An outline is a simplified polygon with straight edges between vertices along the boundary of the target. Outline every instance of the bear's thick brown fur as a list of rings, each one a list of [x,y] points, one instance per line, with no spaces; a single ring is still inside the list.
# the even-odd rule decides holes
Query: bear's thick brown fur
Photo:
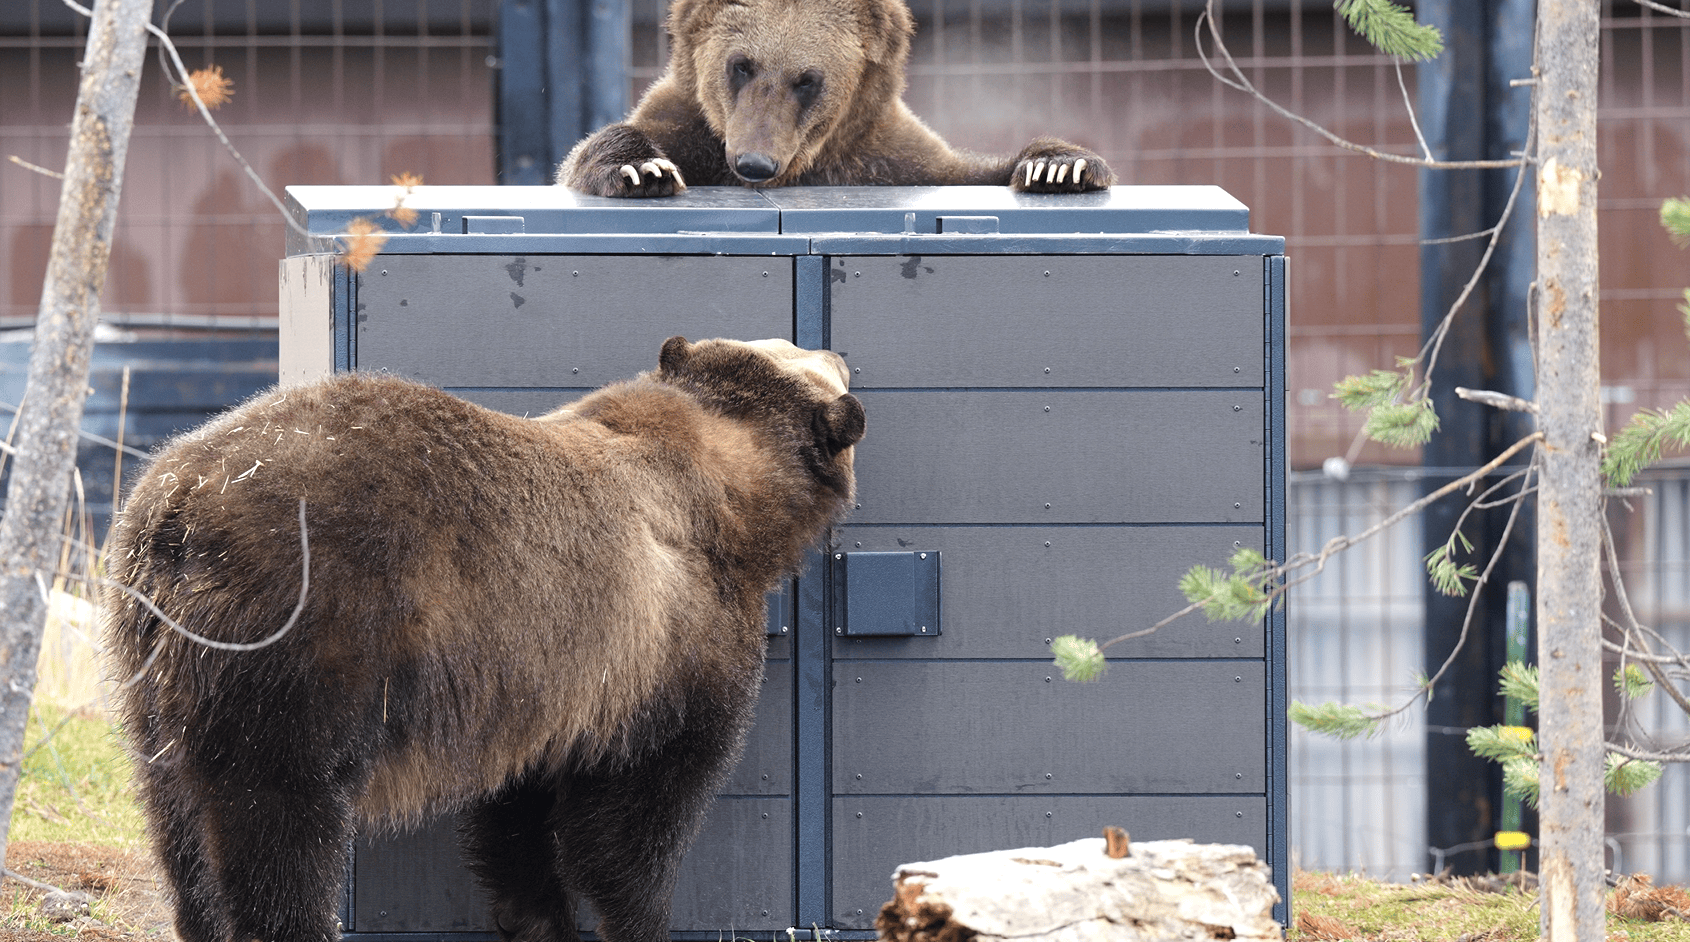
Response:
[[[672,41],[669,65],[624,122],[607,126],[579,143],[559,166],[556,183],[600,196],[666,196],[694,185],[1003,185],[1034,192],[1068,192],[1101,189],[1115,183],[1114,174],[1098,154],[1061,140],[1040,137],[1012,158],[982,157],[953,149],[909,110],[901,98],[914,20],[904,0],[674,0],[667,19]]]
[[[121,676],[139,678],[121,694],[124,727],[133,744],[148,823],[175,895],[182,942],[322,942],[333,939],[347,847],[357,825],[399,826],[439,811],[466,810],[465,852],[492,895],[500,934],[525,941],[576,939],[571,896],[591,900],[609,942],[653,942],[667,937],[671,892],[679,861],[741,748],[761,684],[766,596],[850,505],[853,450],[865,423],[838,355],[801,350],[783,341],[665,342],[655,371],[596,392],[536,420],[503,415],[401,379],[358,373],[270,392],[170,444],[147,466],[126,503],[109,559],[115,577],[158,608],[113,589],[107,635]],[[257,644],[283,628],[298,605],[298,621],[271,644],[239,651],[209,647],[170,629],[157,612],[216,642]]]

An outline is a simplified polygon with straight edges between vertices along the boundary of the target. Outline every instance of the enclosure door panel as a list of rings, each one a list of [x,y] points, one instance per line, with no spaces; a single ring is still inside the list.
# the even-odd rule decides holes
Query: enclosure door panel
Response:
[[[880,906],[892,897],[891,875],[898,866],[956,855],[1009,849],[1046,847],[1088,837],[1099,837],[1106,824],[1125,828],[1133,841],[1189,838],[1199,842],[1249,845],[1260,852],[1266,847],[1266,802],[1262,796],[1089,796],[1031,797],[1009,796],[859,796],[834,799],[833,885],[836,928],[870,929]]]
[[[1264,793],[1265,677],[1261,660],[1215,661],[1116,661],[1099,682],[1065,683],[1051,662],[981,662],[835,661],[833,668],[833,790],[836,795],[891,794],[1145,794]]]
[[[860,496],[851,523],[949,524],[1156,523],[1259,523],[1264,515],[1263,398],[1260,390],[1216,391],[859,391],[869,429],[854,458]]]
[[[847,357],[859,387],[1261,387],[1264,373],[1263,270],[1261,256],[913,256],[842,256],[830,260],[832,346]]]
[[[392,256],[382,256],[359,279],[357,296],[356,363],[359,370],[385,369],[441,387],[596,387],[655,368],[661,344],[667,337],[756,339],[792,337],[792,259],[724,256]]]

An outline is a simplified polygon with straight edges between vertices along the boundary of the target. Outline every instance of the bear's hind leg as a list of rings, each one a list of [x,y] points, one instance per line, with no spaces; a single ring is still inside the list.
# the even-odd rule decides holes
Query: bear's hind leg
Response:
[[[222,786],[210,829],[222,898],[227,908],[234,939],[273,942],[335,942],[340,936],[336,901],[344,881],[348,848],[354,832],[352,795],[349,789],[296,788],[287,783],[264,787]]]
[[[176,933],[181,942],[223,942],[229,934],[212,864],[207,854],[203,834],[203,810],[190,794],[192,788],[177,772],[173,764],[138,764],[142,801],[156,848],[174,899]]]
[[[497,931],[506,942],[578,942],[573,902],[561,883],[556,834],[551,820],[557,805],[556,788],[536,775],[510,785],[473,807],[465,818],[460,832],[471,869],[493,897],[492,913]]]
[[[750,722],[750,707],[722,711],[695,700],[688,712],[687,727],[661,748],[612,773],[575,775],[560,813],[565,884],[592,903],[601,919],[597,932],[605,942],[662,942],[669,937],[672,895],[683,856],[690,847],[738,752],[744,729]],[[739,702],[754,704],[754,699],[741,697]]]

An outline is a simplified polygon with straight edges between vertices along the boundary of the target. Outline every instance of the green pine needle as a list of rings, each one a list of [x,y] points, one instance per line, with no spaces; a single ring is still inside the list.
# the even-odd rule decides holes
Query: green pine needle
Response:
[[[1456,564],[1452,558],[1457,542],[1461,543],[1465,551],[1470,552],[1473,548],[1471,543],[1458,529],[1450,540],[1427,555],[1424,561],[1434,588],[1445,596],[1466,597],[1468,582],[1477,582],[1478,572],[1473,564]]]
[[[1083,639],[1073,635],[1065,635],[1053,639],[1051,648],[1057,665],[1061,670],[1066,681],[1089,682],[1099,679],[1107,670],[1108,665],[1097,643],[1091,639]]]
[[[1502,761],[1504,794],[1524,801],[1534,808],[1538,807],[1540,790],[1538,761],[1533,757],[1515,757]]]
[[[1669,446],[1675,450],[1690,448],[1690,400],[1682,400],[1669,410],[1643,409],[1634,414],[1631,420],[1612,440],[1603,461],[1602,470],[1609,483],[1617,487],[1627,486],[1640,470],[1658,461]]]
[[[1614,683],[1616,691],[1630,699],[1639,699],[1653,691],[1654,684],[1637,664],[1629,664],[1615,670]]]
[[[1467,743],[1471,751],[1477,755],[1495,761],[1506,761],[1518,757],[1534,758],[1536,754],[1535,737],[1529,735],[1523,738],[1506,726],[1475,727],[1468,730]]]
[[[1500,688],[1502,695],[1518,700],[1529,710],[1536,712],[1538,708],[1540,680],[1539,669],[1535,666],[1528,666],[1518,661],[1509,661],[1500,671]]]
[[[1376,370],[1365,376],[1348,376],[1336,383],[1331,398],[1337,399],[1345,408],[1355,411],[1370,409],[1389,404],[1399,397],[1410,381],[1410,376],[1405,373],[1382,370]]]
[[[1675,244],[1681,247],[1690,247],[1690,198],[1669,198],[1663,202],[1660,211],[1660,222],[1667,230]]]
[[[1394,447],[1411,448],[1425,444],[1439,426],[1439,421],[1430,399],[1420,399],[1405,403],[1389,403],[1374,407],[1362,430],[1369,439]]]
[[[1361,737],[1372,738],[1384,729],[1383,720],[1354,706],[1331,702],[1315,705],[1293,702],[1286,713],[1290,721],[1315,733],[1343,740],[1349,740]]]
[[[1423,61],[1437,56],[1443,49],[1441,32],[1435,27],[1419,24],[1410,11],[1388,0],[1335,0],[1335,8],[1355,31],[1383,53],[1416,61]]]
[[[1632,759],[1610,751],[1605,758],[1604,785],[1608,791],[1621,797],[1628,796],[1656,781],[1663,772],[1662,764],[1652,761]]]

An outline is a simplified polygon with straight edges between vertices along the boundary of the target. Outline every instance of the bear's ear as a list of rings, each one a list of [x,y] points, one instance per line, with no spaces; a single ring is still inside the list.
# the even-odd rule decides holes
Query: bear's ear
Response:
[[[865,14],[868,19],[865,46],[869,60],[882,65],[894,67],[902,63],[908,52],[909,43],[915,31],[915,21],[906,3],[901,0],[882,0],[865,6]]]
[[[663,374],[675,374],[683,367],[690,357],[692,352],[692,346],[683,336],[673,336],[666,340],[661,349],[659,360],[659,371]]]
[[[836,399],[818,406],[813,423],[818,441],[824,444],[829,454],[836,454],[856,444],[863,438],[866,427],[866,415],[860,402],[854,395],[846,394]]]

